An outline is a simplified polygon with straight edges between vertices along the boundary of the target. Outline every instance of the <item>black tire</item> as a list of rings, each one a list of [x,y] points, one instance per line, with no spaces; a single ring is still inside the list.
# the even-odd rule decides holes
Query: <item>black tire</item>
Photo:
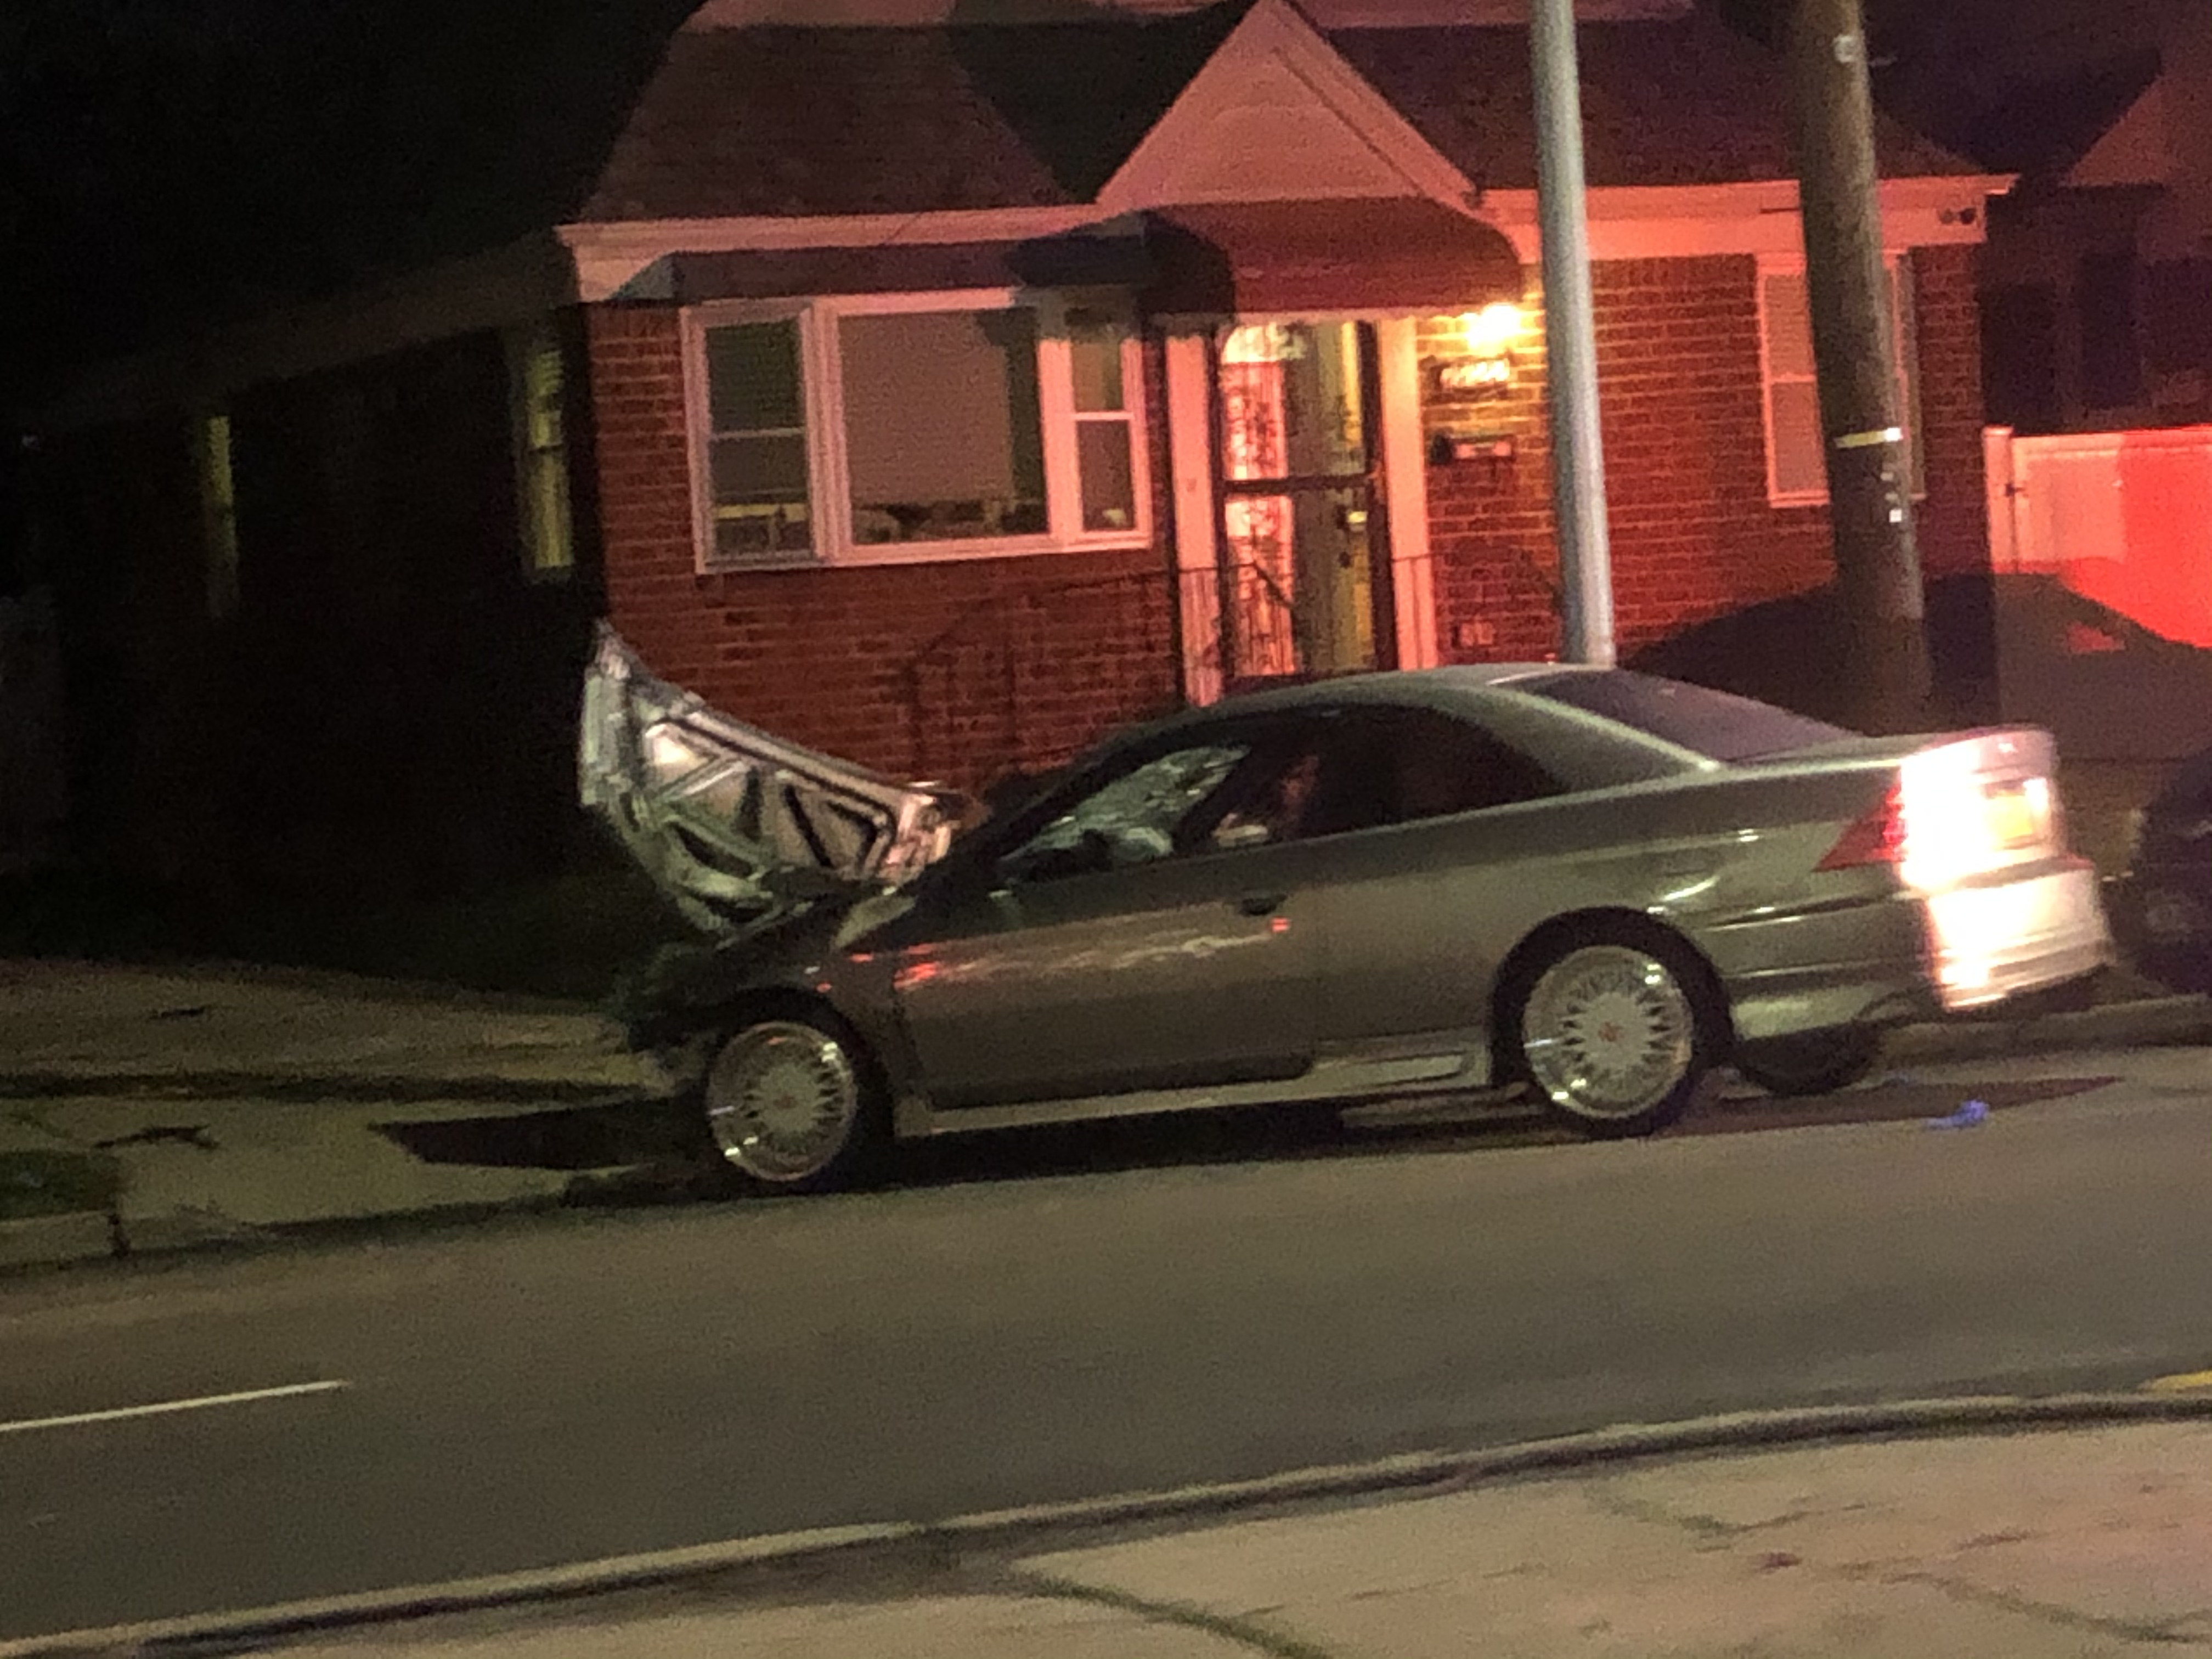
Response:
[[[1616,1139],[1651,1134],[1680,1117],[1725,1047],[1726,1014],[1705,965],[1679,939],[1657,929],[1623,924],[1594,924],[1554,940],[1516,972],[1503,1001],[1509,1062],[1555,1119],[1591,1138]]]
[[[2201,905],[2182,883],[2137,877],[2106,884],[2106,904],[2122,958],[2132,970],[2171,992],[2186,995],[2212,994],[2212,926]]]
[[[1771,1095],[1779,1097],[1808,1097],[1833,1093],[1863,1080],[1873,1070],[1881,1054],[1881,1033],[1866,1028],[1844,1028],[1743,1045],[1735,1057],[1735,1067],[1741,1076]]]
[[[765,1194],[811,1194],[847,1188],[876,1172],[890,1139],[886,1095],[872,1058],[853,1032],[827,1012],[778,1009],[765,1010],[734,1026],[717,1046],[697,1091],[697,1102],[711,1148],[735,1189]]]

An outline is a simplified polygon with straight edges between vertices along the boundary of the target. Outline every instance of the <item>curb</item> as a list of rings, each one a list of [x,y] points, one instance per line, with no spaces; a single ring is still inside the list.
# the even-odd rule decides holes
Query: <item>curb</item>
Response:
[[[1884,1051],[1889,1060],[1938,1061],[2000,1058],[2025,1053],[2154,1043],[2212,1042],[2212,997],[2177,995],[2118,1002],[2075,1012],[2047,1013],[2037,1018],[2010,1019],[1997,1016],[1966,1016],[1954,1022],[1902,1026],[1890,1034]]]
[[[540,1079],[507,1074],[442,1076],[316,1072],[165,1071],[106,1073],[76,1071],[18,1070],[0,1073],[0,1098],[64,1098],[124,1095],[165,1098],[234,1100],[241,1098],[313,1103],[325,1101],[366,1103],[468,1101],[507,1104],[554,1100],[564,1104],[609,1103],[660,1097],[644,1080],[551,1076]]]
[[[208,980],[234,984],[258,985],[398,1004],[428,1004],[457,1009],[539,1015],[597,1014],[602,1012],[599,1000],[495,989],[453,981],[385,975],[337,969],[246,961],[229,957],[151,953],[134,957],[17,955],[0,957],[0,969],[10,966],[28,971],[118,972],[146,977]]]
[[[1854,1439],[2033,1431],[2175,1421],[2212,1422],[2212,1394],[2145,1392],[1963,1398],[1740,1413],[1662,1425],[1635,1425],[1462,1453],[1414,1454],[1245,1480],[976,1513],[932,1522],[866,1524],[760,1535],[720,1543],[397,1589],[296,1601],[244,1611],[0,1640],[0,1659],[151,1659],[420,1618],[698,1581],[736,1569],[835,1564],[905,1547],[933,1554],[1020,1546],[1029,1553],[1049,1534],[1197,1520],[1312,1503],[1460,1489],[1480,1482],[1534,1474],[1565,1474],[1632,1462],[1716,1452],[1748,1452]]]
[[[79,1210],[44,1216],[0,1220],[0,1275],[15,1269],[55,1267],[92,1259],[106,1259],[116,1255],[114,1220],[106,1210]]]
[[[237,1224],[237,1230],[170,1236],[135,1233],[131,1222],[103,1212],[21,1221],[0,1221],[0,1285],[40,1272],[107,1261],[140,1266],[208,1256],[270,1253],[292,1246],[376,1242],[527,1216],[592,1212],[593,1206],[578,1203],[565,1190],[507,1198],[455,1200],[404,1210],[357,1215],[341,1215],[268,1224]],[[34,1233],[18,1252],[15,1229],[39,1229],[50,1220],[77,1221],[78,1226],[43,1238]],[[0,1659],[11,1651],[0,1644]]]

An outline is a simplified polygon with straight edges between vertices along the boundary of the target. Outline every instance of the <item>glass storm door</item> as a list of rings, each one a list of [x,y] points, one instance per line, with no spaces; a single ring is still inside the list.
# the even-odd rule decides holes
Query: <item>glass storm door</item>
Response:
[[[1223,516],[1220,550],[1222,663],[1230,686],[1395,665],[1390,567],[1377,453],[1379,395],[1374,326],[1345,321],[1249,323],[1227,331],[1218,342],[1218,453]]]

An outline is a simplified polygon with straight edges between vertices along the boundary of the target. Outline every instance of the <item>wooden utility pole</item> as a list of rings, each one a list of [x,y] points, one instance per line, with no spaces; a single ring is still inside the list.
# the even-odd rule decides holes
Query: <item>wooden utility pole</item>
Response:
[[[1786,47],[1790,65],[1808,295],[1838,588],[1846,623],[1853,714],[1865,729],[1893,734],[1926,724],[1929,689],[1923,585],[1915,533],[1909,445],[1899,377],[1895,316],[1886,270],[1867,47],[1861,0],[1791,0]]]

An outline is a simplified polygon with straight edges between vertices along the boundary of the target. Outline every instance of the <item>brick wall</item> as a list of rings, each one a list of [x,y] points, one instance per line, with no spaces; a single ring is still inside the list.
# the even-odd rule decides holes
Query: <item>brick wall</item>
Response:
[[[1113,726],[1172,704],[1178,690],[1166,550],[836,569],[700,574],[694,555],[678,313],[665,306],[601,306],[586,316],[609,614],[653,667],[739,718],[885,770],[981,786],[1004,772],[1056,763]],[[1721,258],[1605,264],[1595,281],[1619,641],[1625,655],[1747,606],[1817,588],[1832,574],[1826,508],[1768,506],[1754,261]],[[1557,649],[1556,567],[1539,325],[1511,395],[1495,402],[1431,404],[1428,428],[1511,435],[1517,456],[1431,467],[1428,489],[1443,659],[1510,661]],[[1940,249],[1915,256],[1929,490],[1920,514],[1922,556],[1930,574],[1975,569],[1985,563],[1978,350],[1970,250]],[[1169,523],[1158,350],[1149,373],[1156,524]],[[1441,323],[1424,349],[1447,344]]]
[[[928,775],[979,788],[1005,773],[1060,762],[1112,726],[1172,705],[1178,692],[1164,549],[827,569],[702,574],[696,568],[678,315],[671,307],[602,306],[590,311],[588,332],[609,616],[654,669],[733,715],[815,747],[902,775]],[[1164,529],[1164,423],[1152,410],[1154,521]]]
[[[1768,505],[1755,262],[1747,257],[1605,263],[1594,279],[1618,641],[1625,656],[1703,621],[1822,585],[1833,575],[1826,507],[1776,508]],[[1550,470],[1540,337],[1522,349],[1514,392],[1496,401],[1431,403],[1429,428],[1510,434],[1518,448],[1515,460],[1459,462],[1430,470],[1429,491],[1443,652],[1446,660],[1510,660],[1550,653],[1559,643]],[[1923,562],[1930,576],[1986,567],[1978,341],[1970,249],[1940,248],[1915,254],[1929,491],[1918,514]],[[1441,320],[1424,332],[1423,353],[1453,349]]]

